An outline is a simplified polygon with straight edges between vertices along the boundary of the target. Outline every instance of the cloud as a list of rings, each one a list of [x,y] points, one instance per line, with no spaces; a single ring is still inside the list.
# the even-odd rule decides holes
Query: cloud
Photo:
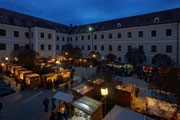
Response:
[[[125,0],[15,0],[0,0],[0,7],[11,10],[30,15],[57,22],[68,25],[71,23],[75,25],[85,24],[89,23],[102,21],[107,20],[124,17],[130,16],[147,13],[163,10],[169,9],[176,8],[180,6],[180,4],[179,0]]]

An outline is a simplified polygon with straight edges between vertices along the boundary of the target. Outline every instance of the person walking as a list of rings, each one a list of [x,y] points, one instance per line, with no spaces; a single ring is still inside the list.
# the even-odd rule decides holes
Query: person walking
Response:
[[[47,112],[48,112],[49,99],[46,97],[45,98],[43,101],[43,105],[45,106],[44,109],[45,107],[44,111]]]
[[[18,81],[18,80],[15,76],[16,87],[17,87]]]
[[[56,104],[55,106],[56,99],[53,98],[53,96],[51,100],[52,106],[52,112],[55,108],[56,110]]]
[[[56,114],[53,110],[51,113],[50,120],[55,120]]]
[[[2,112],[3,106],[1,102],[0,103],[0,114]]]

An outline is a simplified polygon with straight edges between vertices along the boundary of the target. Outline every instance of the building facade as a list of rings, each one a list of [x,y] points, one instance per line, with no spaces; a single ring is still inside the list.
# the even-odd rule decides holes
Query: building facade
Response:
[[[12,50],[18,49],[20,45],[27,47],[31,41],[33,49],[38,52],[41,56],[54,58],[58,55],[61,55],[61,51],[63,44],[70,43],[74,46],[78,46],[82,51],[84,57],[88,57],[88,56],[91,51],[95,51],[99,52],[102,58],[106,58],[106,55],[110,53],[117,55],[117,61],[121,62],[125,62],[125,55],[129,49],[134,48],[139,48],[143,50],[147,58],[147,63],[152,65],[152,58],[157,54],[165,54],[169,56],[178,64],[180,63],[180,40],[179,42],[180,34],[180,23],[179,25],[180,17],[180,8],[159,12],[136,16],[125,18],[118,19],[85,25],[79,26],[68,26],[33,17],[10,11],[4,9],[0,9],[0,51],[1,57],[9,56]],[[29,39],[29,35],[33,36],[31,40]],[[27,23],[31,23],[30,25]]]

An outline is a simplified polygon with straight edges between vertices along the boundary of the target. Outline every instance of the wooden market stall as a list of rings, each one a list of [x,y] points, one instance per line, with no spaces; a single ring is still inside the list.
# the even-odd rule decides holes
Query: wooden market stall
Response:
[[[62,72],[64,69],[64,64],[60,64],[62,65],[57,65],[50,68],[55,72]]]
[[[126,106],[131,107],[131,105],[135,100],[135,86],[129,83],[123,83],[121,84],[120,84],[116,86],[115,85],[114,96],[114,100],[115,104]]]
[[[130,110],[123,107],[121,107],[117,105],[115,105],[111,110],[104,118],[103,120],[155,120],[151,118],[146,116]]]
[[[24,81],[25,78],[23,77],[27,74],[31,74],[33,72],[29,70],[23,70],[25,71],[20,71],[18,77],[18,81],[20,82]]]
[[[25,75],[25,78],[26,88],[31,89],[39,87],[41,83],[40,76],[39,74],[33,73],[31,74],[29,74]]]
[[[83,96],[93,97],[94,95],[94,87],[90,87],[90,86],[83,84],[81,84],[76,86],[72,88],[71,88],[73,92],[73,94],[75,97],[77,99]]]
[[[88,85],[94,87],[94,91],[97,91],[95,93],[96,95],[100,95],[101,93],[100,92],[101,86],[102,88],[105,83],[105,80],[101,79],[96,79],[94,80],[88,80]]]
[[[58,73],[47,73],[49,74],[44,74],[42,77],[42,82],[44,87],[47,88],[49,84],[50,86],[50,83],[53,83],[56,79],[57,81]]]
[[[104,119],[102,117],[102,103],[98,101],[93,99],[86,96],[84,96],[80,98],[72,103],[71,104],[73,107],[74,105],[74,117],[73,115],[72,120],[80,120],[84,119],[89,120],[100,120]]]
[[[61,78],[62,77],[64,82],[66,82],[70,80],[71,70],[62,70],[60,76],[61,74]]]
[[[25,68],[15,68],[14,71],[14,75],[17,77],[18,76],[20,71],[23,71],[27,69]]]
[[[177,119],[177,115],[178,103],[175,97],[172,95],[160,92],[158,92],[147,89],[146,92],[145,103],[146,101],[146,113],[151,114],[149,115],[154,115],[159,117],[167,119],[171,119],[175,120]]]
[[[13,74],[14,76],[15,69],[20,68],[21,68],[21,66],[15,65],[14,65],[10,67],[11,74]]]

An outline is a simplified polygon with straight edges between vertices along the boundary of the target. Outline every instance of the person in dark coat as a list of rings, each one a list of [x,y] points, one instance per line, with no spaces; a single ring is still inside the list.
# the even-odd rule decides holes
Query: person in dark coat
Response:
[[[52,112],[55,108],[56,110],[56,104],[55,106],[56,99],[53,98],[53,96],[51,100],[52,106]]]
[[[47,112],[48,112],[49,99],[46,97],[45,98],[43,101],[43,104],[45,107],[44,111]]]
[[[15,76],[16,87],[18,83],[18,80]]]
[[[1,102],[0,103],[0,112],[2,112],[3,106]]]
[[[51,113],[50,120],[55,120],[56,114],[53,110]]]

